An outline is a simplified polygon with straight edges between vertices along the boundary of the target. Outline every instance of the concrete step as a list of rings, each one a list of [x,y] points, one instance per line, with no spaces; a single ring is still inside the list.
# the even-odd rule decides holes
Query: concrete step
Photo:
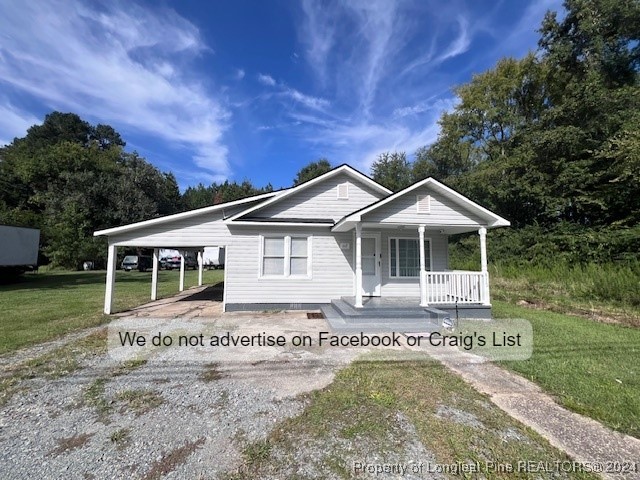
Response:
[[[352,319],[346,319],[331,305],[326,306],[322,306],[321,310],[325,317],[329,326],[334,333],[346,334],[363,332],[368,334],[398,332],[399,333],[413,333],[417,332],[424,333],[430,333],[439,329],[438,325],[424,319],[418,319],[399,321],[385,321],[385,319],[371,319],[370,317],[368,322],[353,322]]]
[[[336,310],[340,312],[342,316],[354,322],[368,322],[372,319],[383,319],[388,322],[404,321],[408,320],[427,319],[431,317],[423,308],[419,307],[399,308],[400,307],[390,308],[367,308],[357,309],[347,302],[341,299],[336,299],[331,302],[332,307]]]

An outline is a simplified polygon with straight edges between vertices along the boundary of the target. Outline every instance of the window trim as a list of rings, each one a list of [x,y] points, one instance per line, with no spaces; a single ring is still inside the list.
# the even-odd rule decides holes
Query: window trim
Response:
[[[400,279],[419,279],[421,275],[411,276],[400,276],[399,248],[399,244],[398,240],[410,240],[418,242],[418,256],[420,252],[420,241],[419,237],[404,237],[388,236],[388,271],[389,279],[397,280]],[[425,245],[428,241],[428,247],[429,255],[428,259],[425,259],[425,271],[432,271],[433,256],[432,253],[432,237],[424,237]],[[391,240],[396,240],[396,275],[392,275],[391,254]]]
[[[259,235],[259,253],[258,258],[259,262],[258,271],[258,279],[312,279],[312,235],[296,234],[273,234]],[[284,240],[284,265],[282,274],[264,274],[264,246],[266,238],[275,238]],[[304,238],[307,242],[307,274],[291,274],[290,270],[291,266],[290,262],[292,257],[291,253],[292,238]],[[303,258],[301,257],[293,257],[296,258]]]

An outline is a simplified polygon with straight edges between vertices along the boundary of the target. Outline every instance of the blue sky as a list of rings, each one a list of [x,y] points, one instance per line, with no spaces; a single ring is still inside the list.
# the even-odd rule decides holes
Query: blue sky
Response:
[[[289,186],[298,169],[322,156],[335,165],[347,163],[367,173],[375,157],[383,151],[405,151],[411,156],[418,147],[434,142],[438,132],[437,120],[442,112],[453,108],[456,101],[451,89],[494,65],[503,56],[519,57],[536,48],[537,30],[546,10],[561,10],[561,0],[445,1],[419,0],[308,1],[274,0],[127,2],[7,0],[0,5],[0,144],[8,143],[53,110],[76,113],[92,123],[108,123],[121,133],[129,150],[136,150],[163,171],[174,171],[182,188],[202,182],[249,179],[258,186],[271,182],[276,188]]]

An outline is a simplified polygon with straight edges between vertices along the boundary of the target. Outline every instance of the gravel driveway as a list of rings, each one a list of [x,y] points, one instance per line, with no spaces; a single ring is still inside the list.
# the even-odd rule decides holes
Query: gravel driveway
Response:
[[[281,352],[272,359],[255,362],[215,363],[157,360],[124,363],[114,360],[104,348],[88,348],[74,349],[74,368],[51,373],[43,363],[58,361],[58,349],[42,362],[34,361],[34,374],[24,375],[10,400],[0,409],[0,474],[4,479],[181,478],[215,478],[238,465],[244,446],[265,437],[278,422],[300,413],[305,405],[301,393],[323,387],[331,382],[337,367],[335,363],[327,364],[309,354],[301,356],[291,352]],[[326,328],[323,320],[309,320],[304,312],[222,314],[220,304],[200,299],[190,301],[157,302],[134,312],[135,317],[194,319],[198,321],[253,326],[258,330],[270,325],[284,331],[312,331]],[[105,329],[92,332],[93,344],[104,344]],[[17,355],[23,361],[24,352]]]

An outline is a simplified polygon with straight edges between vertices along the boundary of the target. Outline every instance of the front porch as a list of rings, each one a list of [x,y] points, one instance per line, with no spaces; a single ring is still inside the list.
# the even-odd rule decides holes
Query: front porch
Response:
[[[448,235],[461,232],[459,227],[454,229],[442,226],[428,228],[424,225],[366,224],[356,223],[354,230],[354,284],[351,304],[358,309],[375,305],[379,307],[401,303],[405,306],[433,307],[447,309],[477,307],[490,311],[490,295],[486,245],[487,228],[483,227],[478,228],[480,259],[480,271],[458,270],[449,270],[448,251]]]
[[[442,328],[444,321],[456,323],[457,319],[491,319],[491,306],[478,303],[441,303],[436,306],[424,307],[419,306],[419,298],[410,296],[380,297],[364,297],[360,308],[356,306],[357,300],[354,296],[346,297],[332,300],[330,305],[321,306],[321,310],[332,330],[341,333],[349,333],[362,332],[369,333],[392,332],[430,333]]]

